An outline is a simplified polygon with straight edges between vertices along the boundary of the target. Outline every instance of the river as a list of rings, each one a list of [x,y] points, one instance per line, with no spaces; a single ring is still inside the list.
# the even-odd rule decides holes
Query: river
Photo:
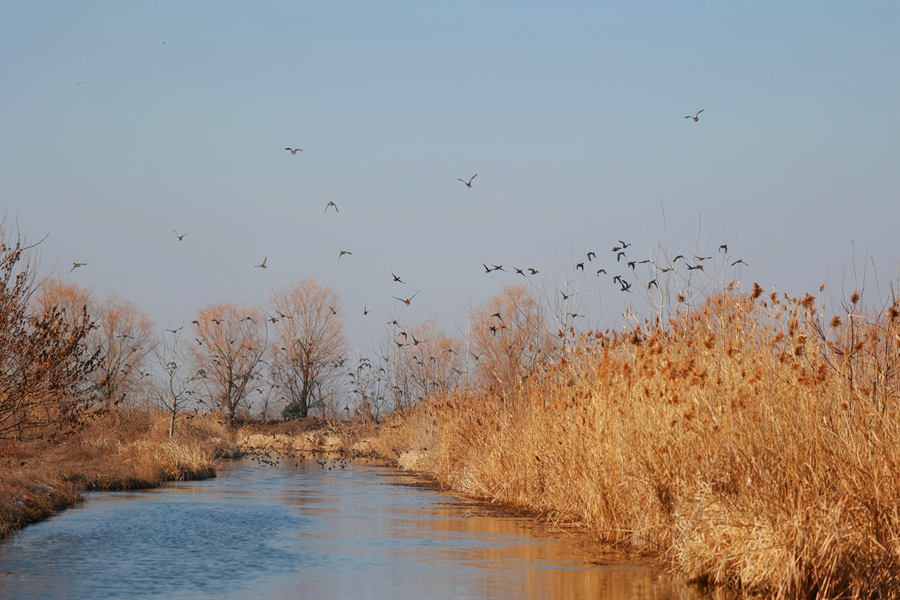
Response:
[[[310,458],[306,460],[290,459],[271,465],[248,459],[221,462],[214,480],[172,484],[153,490],[89,494],[83,503],[46,521],[29,527],[0,546],[0,598],[101,598],[234,599],[245,598],[392,599],[551,599],[699,598],[699,591],[671,581],[660,569],[605,554],[582,538],[519,518],[500,515],[483,504],[454,497],[422,484],[421,480],[384,465]]]

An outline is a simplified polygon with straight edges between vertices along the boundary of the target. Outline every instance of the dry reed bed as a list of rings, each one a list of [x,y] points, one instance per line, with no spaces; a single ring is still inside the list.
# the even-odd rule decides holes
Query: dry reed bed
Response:
[[[900,598],[900,424],[898,420],[900,320],[896,302],[886,313],[867,317],[857,311],[857,295],[846,307],[849,315],[826,324],[812,297],[791,301],[761,296],[759,288],[751,296],[722,295],[662,326],[643,323],[623,335],[609,334],[573,339],[561,361],[532,373],[513,390],[465,391],[432,398],[412,413],[382,428],[381,451],[397,448],[417,453],[418,466],[459,492],[538,511],[550,518],[586,524],[606,541],[663,558],[690,578],[781,598]]]
[[[46,518],[75,503],[83,492],[134,489],[154,487],[166,482],[205,479],[215,476],[214,458],[231,448],[226,430],[210,418],[198,418],[181,425],[175,438],[167,439],[167,417],[151,414],[132,415],[129,423],[122,423],[121,415],[113,415],[92,424],[77,435],[61,443],[51,444],[44,442],[19,443],[7,448],[3,457],[0,475],[0,539],[4,539],[23,526]]]

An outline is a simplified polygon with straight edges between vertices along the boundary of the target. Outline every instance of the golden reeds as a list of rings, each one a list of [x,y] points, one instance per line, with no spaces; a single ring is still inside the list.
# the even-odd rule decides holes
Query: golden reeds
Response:
[[[756,286],[750,295],[723,294],[692,311],[681,312],[664,327],[645,323],[626,332],[585,335],[552,365],[540,365],[514,385],[436,395],[381,430],[381,451],[417,451],[417,465],[459,492],[534,510],[556,520],[583,523],[608,542],[662,557],[689,578],[785,598],[900,597],[900,386],[900,314],[864,315],[855,293],[846,318],[825,321],[813,298],[787,299]]]

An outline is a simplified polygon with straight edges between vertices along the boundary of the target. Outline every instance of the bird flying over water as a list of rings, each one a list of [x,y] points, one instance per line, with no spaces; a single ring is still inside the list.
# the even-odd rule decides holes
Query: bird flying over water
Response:
[[[699,114],[705,111],[704,110],[701,110],[694,116],[693,117],[689,115],[684,118],[689,119],[693,118],[692,119],[696,122],[699,121]]]
[[[472,187],[472,182],[477,175],[477,172],[476,174],[472,176],[468,182],[464,179],[458,178],[459,181],[461,181],[466,184],[467,187],[470,188]]]

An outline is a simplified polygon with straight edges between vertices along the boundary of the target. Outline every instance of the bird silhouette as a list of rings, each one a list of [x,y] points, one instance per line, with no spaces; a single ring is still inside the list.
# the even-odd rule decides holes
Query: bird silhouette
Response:
[[[741,259],[740,259],[736,261],[732,263],[731,262],[731,266],[734,266],[738,264],[741,264],[749,266],[747,263],[746,263]]]
[[[461,181],[466,184],[467,187],[470,188],[472,187],[472,182],[477,175],[477,172],[476,174],[472,176],[468,182],[464,179],[458,178],[459,181]]]
[[[728,248],[727,244],[723,244],[719,246],[719,250],[724,250],[726,253],[727,255]]]
[[[188,233],[182,234],[178,234],[178,232],[177,231],[173,229],[174,232],[179,241],[183,241],[183,239],[187,234]]]
[[[576,269],[580,269],[580,270],[584,271],[584,263],[582,262],[576,264]]]
[[[597,275],[598,277],[600,273],[607,274],[607,271],[604,269],[600,269],[597,271]]]
[[[416,297],[417,294],[418,296],[419,291],[417,291],[417,292],[407,299],[406,299],[399,298],[391,296],[394,298],[402,302],[407,306],[409,306],[412,299]]]
[[[259,265],[256,265],[255,268],[261,268],[265,269],[267,268],[266,264],[267,260],[267,257],[264,257],[264,261]]]
[[[532,276],[533,275],[537,274],[540,272],[537,270],[532,268],[528,268],[528,270]]]
[[[402,281],[400,277],[391,272],[392,277],[393,275],[393,280],[394,282],[398,282],[404,284],[406,283]]]
[[[591,260],[592,262],[592,258],[596,257],[596,256],[595,252],[592,251],[587,253],[587,257],[590,263]]]
[[[693,117],[689,115],[684,118],[689,119],[693,118],[692,119],[696,122],[699,121],[699,114],[705,111],[704,110],[701,110],[694,116]]]
[[[339,261],[341,257],[346,254],[347,255],[352,255],[352,253],[348,251],[345,251],[341,250],[339,256]]]
[[[286,148],[285,150],[289,151],[293,154],[296,154],[296,152],[301,151],[303,150],[298,148],[296,149]]]
[[[363,314],[364,316],[368,314],[369,312],[366,305],[364,305],[364,309]]]
[[[68,272],[70,273],[76,269],[77,268],[84,266],[86,266],[87,263],[82,263],[75,262],[73,265],[72,269]]]
[[[648,284],[648,291],[651,286],[656,285],[658,290],[659,288],[659,287],[656,279],[652,279]]]
[[[339,212],[337,205],[332,201],[330,201],[326,206],[325,212],[327,213],[328,208],[333,206],[335,208],[336,212]]]
[[[621,249],[627,249],[631,244],[626,244],[624,241],[620,240],[619,241],[620,245],[621,243]]]
[[[523,269],[518,269],[520,268],[513,267],[517,274],[519,274],[523,276],[526,276]]]

